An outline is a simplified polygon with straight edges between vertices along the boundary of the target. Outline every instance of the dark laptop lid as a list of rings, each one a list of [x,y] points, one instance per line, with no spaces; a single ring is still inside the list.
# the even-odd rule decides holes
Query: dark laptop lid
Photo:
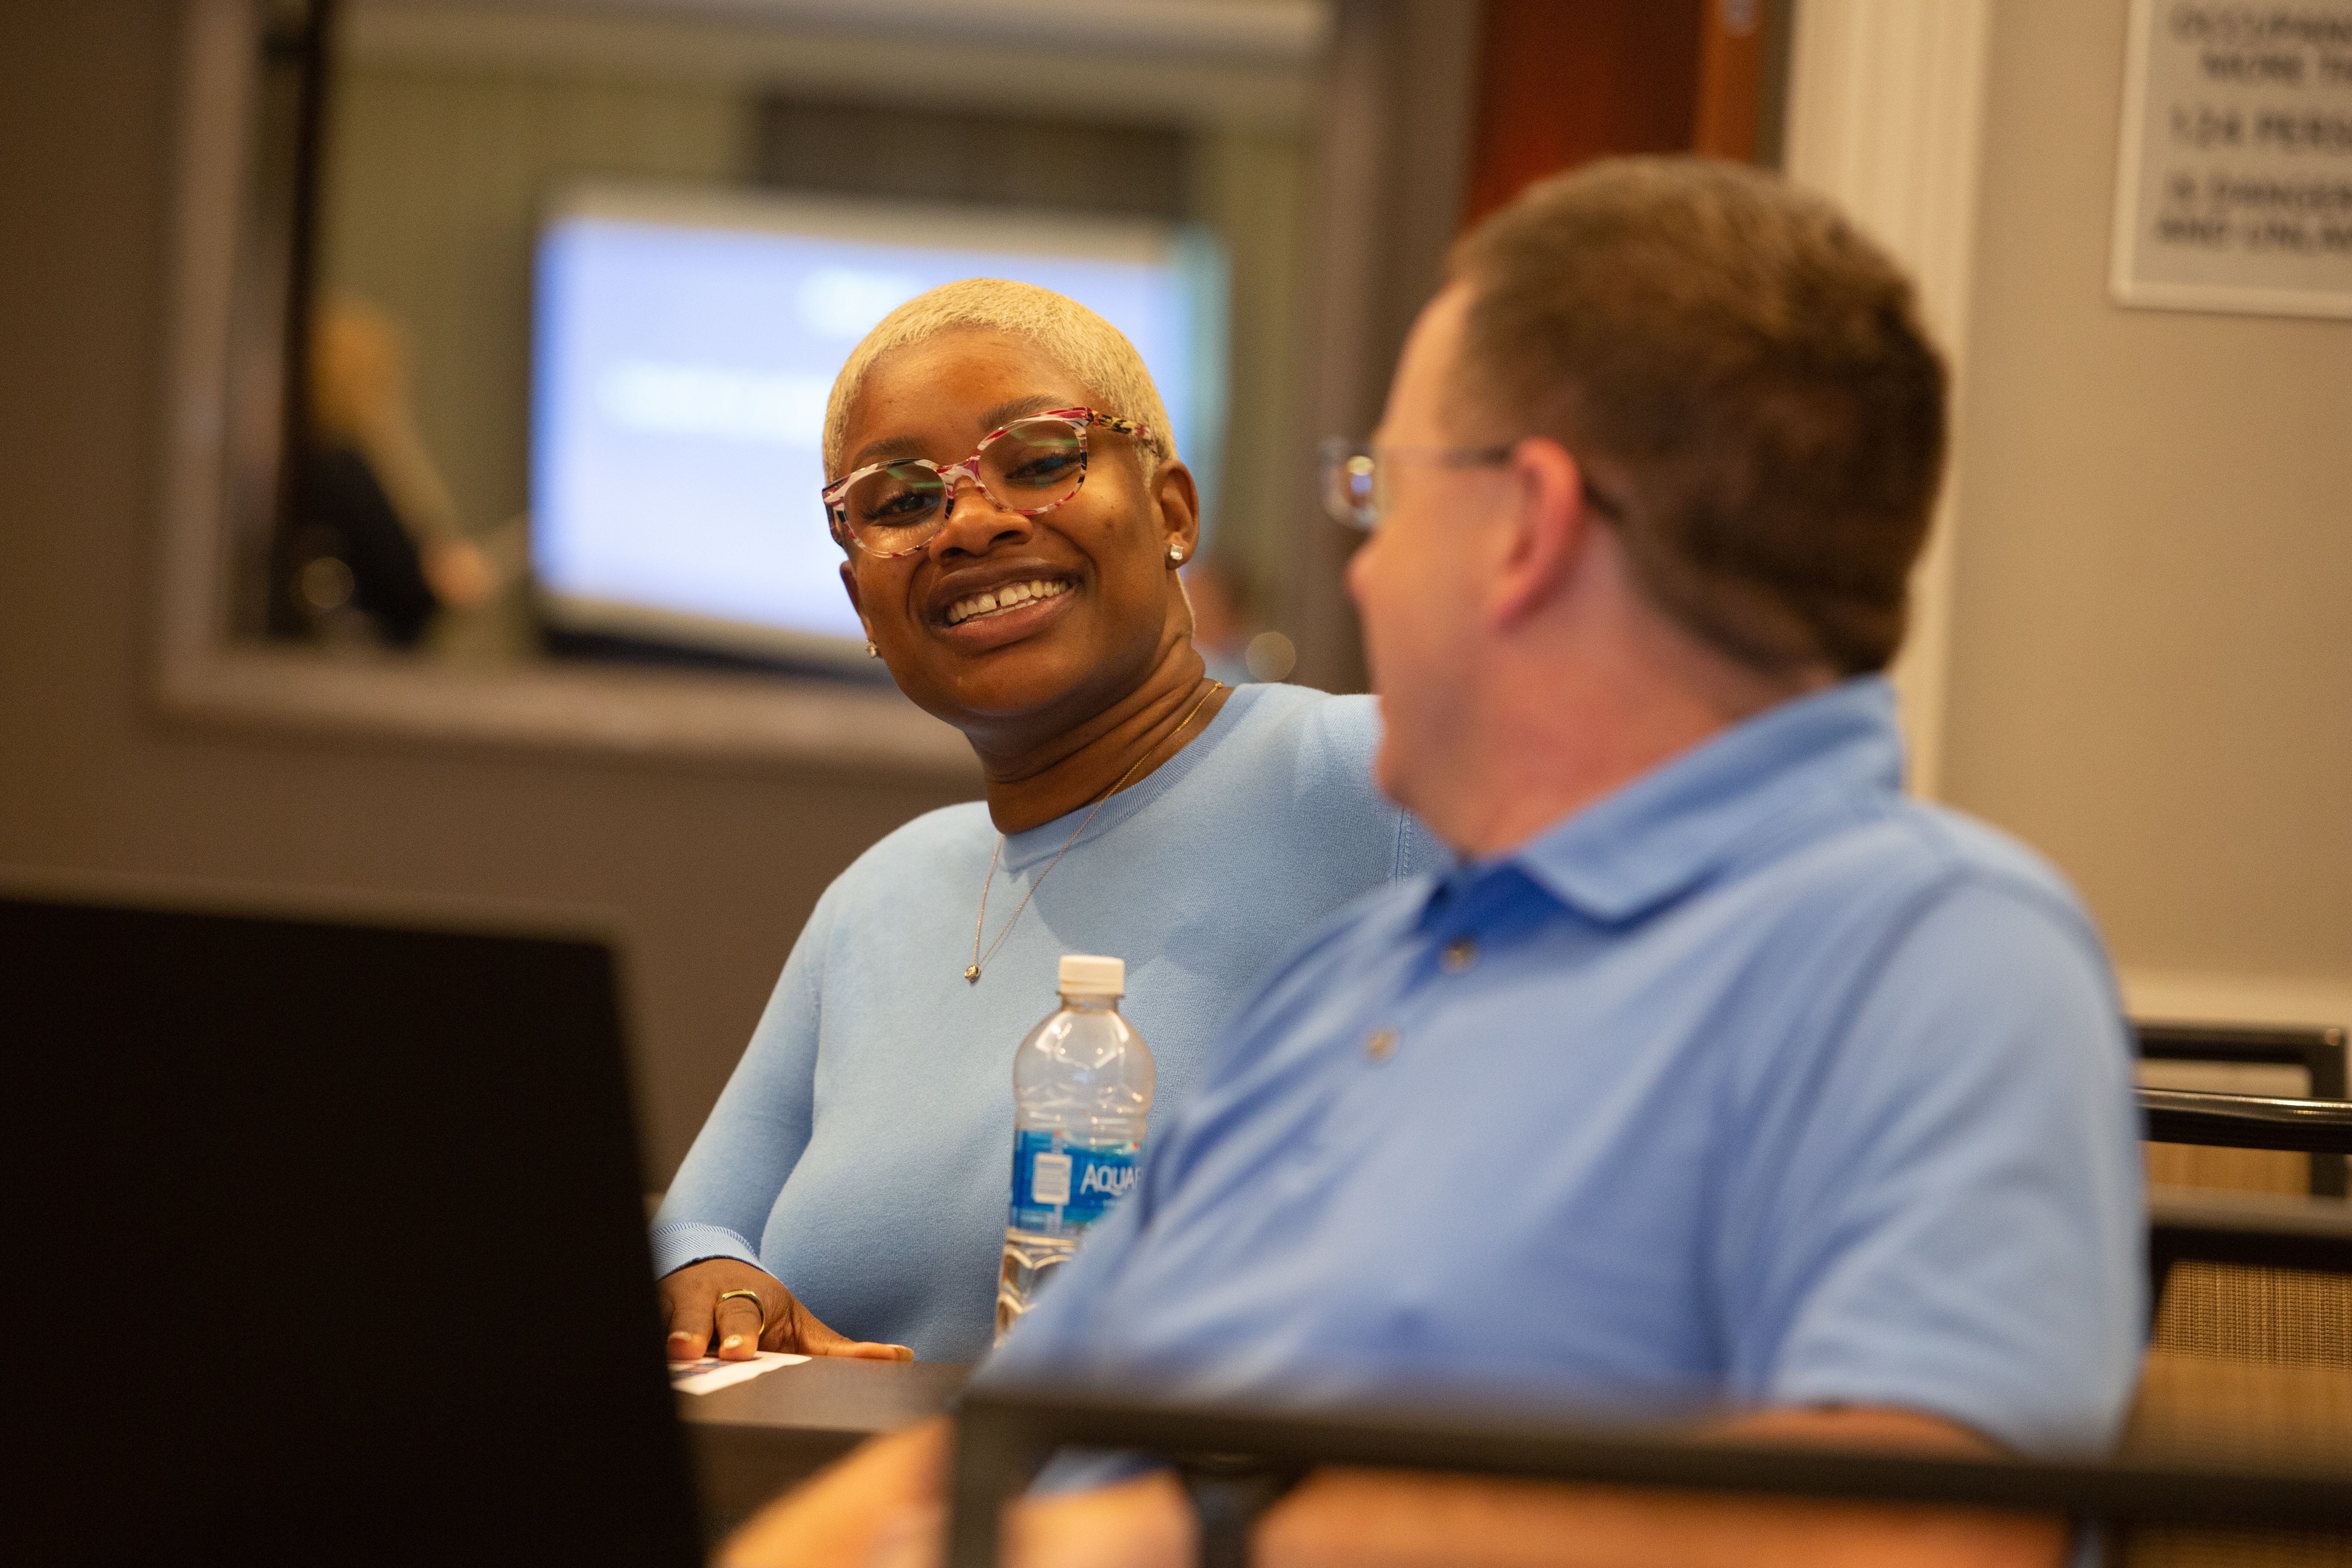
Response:
[[[30,1562],[690,1563],[699,1556],[683,1452],[661,1360],[611,952],[595,941],[0,899],[0,1007],[16,1342],[7,1421],[18,1457],[7,1539]]]

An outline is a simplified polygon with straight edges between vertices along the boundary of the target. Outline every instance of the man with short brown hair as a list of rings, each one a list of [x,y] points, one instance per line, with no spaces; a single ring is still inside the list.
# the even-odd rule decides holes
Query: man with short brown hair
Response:
[[[1149,1155],[1136,1189],[981,1375],[1304,1409],[1488,1400],[1570,1418],[1684,1416],[1747,1434],[1975,1451],[2084,1452],[2113,1438],[2138,1358],[2141,1217],[2126,1036],[2095,931],[2061,879],[2019,845],[1900,794],[1901,746],[1885,681],[1940,463],[1943,376],[1898,271],[1824,204],[1754,172],[1688,160],[1604,164],[1537,186],[1467,240],[1405,348],[1378,440],[1337,465],[1335,502],[1380,530],[1349,567],[1386,726],[1379,782],[1460,853],[1456,869],[1359,902],[1293,952],[1230,1029],[1214,1067]],[[1644,1498],[1567,1487],[1326,1470],[1273,1507],[1250,1539],[1255,1563],[2053,1563],[2064,1547],[2059,1525],[1914,1510]],[[1195,1536],[1181,1491],[1161,1475],[1071,1467],[1017,1516],[1018,1562],[1182,1563]],[[937,1432],[883,1443],[739,1540],[736,1562],[860,1561],[887,1516],[916,1521],[936,1489]]]
[[[1738,165],[1625,160],[1539,188],[1459,242],[1448,272],[1475,284],[1453,385],[1462,411],[1489,428],[1545,435],[1623,469],[1630,512],[1609,517],[1643,591],[1658,607],[1737,662],[1769,670],[1823,664],[1843,676],[1884,668],[1902,638],[1908,572],[1924,542],[1945,451],[1945,370],[1916,320],[1908,279],[1830,207]]]

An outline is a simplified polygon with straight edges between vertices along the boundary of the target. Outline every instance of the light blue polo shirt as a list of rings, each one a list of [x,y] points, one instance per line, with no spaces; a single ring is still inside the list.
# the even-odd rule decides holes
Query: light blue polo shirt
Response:
[[[2067,887],[2032,854],[1977,823],[1903,797],[1892,689],[1862,678],[1756,715],[1566,819],[1513,853],[1368,896],[1290,955],[1229,1028],[1200,1089],[1148,1153],[1137,1188],[982,1373],[984,1381],[1090,1381],[1170,1396],[1307,1407],[1466,1398],[1590,1417],[1833,1403],[1898,1406],[1944,1416],[2032,1454],[2100,1448],[2126,1410],[2142,1339],[2144,1215],[2126,1030],[2095,931]]]

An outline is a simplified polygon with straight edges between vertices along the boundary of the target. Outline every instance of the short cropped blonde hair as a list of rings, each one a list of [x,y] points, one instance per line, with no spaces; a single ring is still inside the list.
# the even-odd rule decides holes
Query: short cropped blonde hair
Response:
[[[853,351],[838,374],[827,403],[822,448],[828,480],[838,480],[846,470],[846,416],[872,366],[884,354],[961,327],[992,328],[1030,341],[1083,384],[1098,402],[1097,411],[1140,423],[1149,428],[1150,440],[1142,446],[1147,477],[1159,464],[1177,458],[1165,407],[1140,354],[1117,327],[1082,303],[1035,285],[997,279],[971,279],[940,285],[900,305],[883,319]]]

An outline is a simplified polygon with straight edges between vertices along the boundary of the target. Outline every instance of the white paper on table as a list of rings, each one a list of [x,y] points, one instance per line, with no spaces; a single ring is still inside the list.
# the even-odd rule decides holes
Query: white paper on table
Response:
[[[675,1362],[668,1363],[671,1384],[675,1392],[695,1394],[704,1394],[782,1367],[809,1362],[810,1356],[761,1351],[752,1361],[725,1361],[710,1356],[689,1362]]]

